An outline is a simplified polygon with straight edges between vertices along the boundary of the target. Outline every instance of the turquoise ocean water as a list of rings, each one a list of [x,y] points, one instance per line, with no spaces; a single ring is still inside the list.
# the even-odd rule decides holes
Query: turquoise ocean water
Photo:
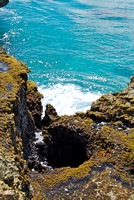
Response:
[[[85,111],[90,107],[91,103],[101,95],[106,93],[118,91],[126,87],[129,80],[129,76],[134,74],[134,1],[130,0],[74,0],[10,0],[10,2],[6,7],[0,8],[0,45],[3,46],[10,55],[14,55],[18,59],[24,61],[32,71],[29,75],[30,79],[36,82],[40,91],[44,94],[43,105],[50,103],[55,106],[59,114],[72,114],[78,111]]]

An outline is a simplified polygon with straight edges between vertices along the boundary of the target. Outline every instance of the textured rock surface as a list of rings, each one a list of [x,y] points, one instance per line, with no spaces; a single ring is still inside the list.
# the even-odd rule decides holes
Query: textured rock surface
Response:
[[[0,7],[2,7],[8,4],[9,2],[9,0],[0,0]]]
[[[44,141],[46,148],[45,155],[48,159],[48,164],[55,168],[52,170],[47,170],[40,174],[36,172],[30,172],[31,181],[34,185],[36,182],[36,188],[38,188],[40,193],[45,193],[48,199],[94,199],[129,199],[133,200],[134,174],[134,128],[126,129],[128,128],[120,128],[112,123],[107,122],[97,123],[83,113],[80,113],[73,116],[61,116],[54,121],[52,120],[48,127],[44,126]]]
[[[91,110],[89,110],[85,113],[77,113],[72,116],[58,116],[56,111],[52,105],[48,104],[46,110],[44,119],[41,121],[42,106],[41,101],[42,95],[38,92],[37,87],[34,82],[27,80],[27,74],[29,71],[25,63],[17,60],[12,56],[7,55],[4,50],[0,47],[0,61],[1,65],[0,80],[0,199],[31,199],[35,200],[48,199],[60,200],[63,199],[85,199],[83,200],[106,199],[110,200],[113,199],[134,199],[133,191],[134,185],[134,78],[132,76],[127,88],[114,94],[105,95],[92,104]],[[38,157],[34,139],[34,129],[42,126],[43,140],[40,144],[36,145],[39,150],[39,157]]]
[[[43,125],[41,126],[47,126],[58,118],[58,115],[55,109],[51,104],[47,104],[46,107],[45,113],[45,117],[43,119],[41,124]]]
[[[113,94],[111,93],[107,95],[103,95],[102,97],[92,104],[91,110],[87,111],[87,116],[88,116],[95,120],[100,121],[107,121],[115,123],[121,126],[134,127],[134,77],[131,77],[131,80],[127,88],[122,90],[121,92],[117,92]]]
[[[0,72],[0,185],[1,183],[0,192],[0,199],[31,199],[30,185],[29,180],[27,174],[27,166],[26,161],[32,156],[36,156],[36,150],[33,144],[34,134],[34,121],[32,115],[28,109],[27,104],[26,94],[27,86],[27,74],[29,70],[26,65],[26,64],[21,61],[16,60],[13,56],[8,56],[2,48],[0,48],[0,62],[4,63],[3,67],[8,66],[8,70]]]
[[[111,93],[103,96],[95,102],[93,102],[91,109],[84,113],[78,113],[72,116],[57,116],[55,109],[51,105],[47,105],[46,116],[43,121],[43,126],[44,144],[45,148],[43,150],[44,156],[47,157],[48,165],[51,165],[55,169],[51,170],[49,168],[41,174],[34,172],[30,172],[31,182],[36,183],[35,188],[39,188],[39,193],[45,193],[48,199],[94,199],[128,199],[132,200],[134,197],[133,193],[134,183],[134,128],[133,124],[134,110],[133,112],[134,92],[133,87],[134,81],[132,76],[127,88],[114,94]],[[46,123],[48,118],[49,123]]]
[[[43,95],[38,92],[36,84],[32,81],[27,81],[27,92],[26,90],[27,104],[28,108],[31,113],[35,123],[36,128],[41,128],[41,117],[43,109],[41,102],[41,98],[43,98]]]

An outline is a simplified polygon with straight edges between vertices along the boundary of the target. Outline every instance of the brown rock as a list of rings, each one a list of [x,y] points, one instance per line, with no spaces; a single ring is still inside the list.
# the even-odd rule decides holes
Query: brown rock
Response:
[[[51,123],[57,119],[58,115],[55,109],[51,104],[47,104],[46,107],[45,116],[42,121],[42,126],[47,126]]]

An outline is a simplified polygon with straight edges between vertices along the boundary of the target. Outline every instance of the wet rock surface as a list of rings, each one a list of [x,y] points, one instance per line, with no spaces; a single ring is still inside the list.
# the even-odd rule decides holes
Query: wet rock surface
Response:
[[[77,113],[71,116],[59,116],[53,106],[48,103],[45,113],[45,117],[41,120],[42,109],[41,100],[42,96],[38,91],[37,87],[34,82],[27,80],[27,73],[30,72],[25,63],[17,60],[13,57],[6,54],[4,50],[0,47],[0,61],[9,67],[9,70],[5,72],[0,72],[0,148],[0,198],[3,199],[52,199],[56,200],[71,199],[124,199],[134,199],[133,191],[134,183],[134,110],[134,77],[132,76],[127,88],[114,94],[103,95],[102,97],[92,104],[91,109],[84,113]]]

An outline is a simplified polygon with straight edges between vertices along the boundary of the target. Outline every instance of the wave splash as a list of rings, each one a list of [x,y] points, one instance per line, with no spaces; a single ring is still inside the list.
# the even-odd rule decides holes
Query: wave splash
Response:
[[[91,107],[91,103],[97,99],[102,95],[100,94],[94,94],[89,91],[82,91],[82,88],[78,86],[71,84],[61,85],[63,84],[58,84],[51,86],[48,88],[47,88],[44,86],[39,87],[38,89],[44,96],[43,101],[42,99],[43,109],[43,116],[45,110],[46,104],[50,104],[54,106],[56,110],[59,115],[65,115],[63,114],[71,115],[76,113],[77,112],[86,112]]]

